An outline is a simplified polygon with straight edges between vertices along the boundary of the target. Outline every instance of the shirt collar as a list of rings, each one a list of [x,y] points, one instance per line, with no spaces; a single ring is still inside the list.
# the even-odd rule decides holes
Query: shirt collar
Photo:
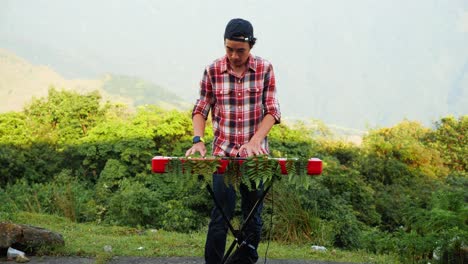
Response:
[[[249,69],[250,69],[255,72],[257,67],[257,60],[255,60],[255,58],[251,53],[249,56],[248,63]],[[227,72],[228,68],[229,61],[228,60],[227,55],[225,55],[220,66],[221,73],[222,72]]]

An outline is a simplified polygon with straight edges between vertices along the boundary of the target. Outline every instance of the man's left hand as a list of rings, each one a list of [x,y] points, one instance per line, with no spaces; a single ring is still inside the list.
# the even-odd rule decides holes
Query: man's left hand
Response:
[[[267,150],[263,149],[260,143],[256,143],[251,141],[246,144],[242,145],[239,150],[239,156],[244,157],[246,156],[249,157],[257,155],[267,154]]]

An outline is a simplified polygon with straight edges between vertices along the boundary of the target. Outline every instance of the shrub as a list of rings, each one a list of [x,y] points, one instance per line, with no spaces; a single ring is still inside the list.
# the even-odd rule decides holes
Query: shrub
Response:
[[[119,189],[109,198],[107,212],[104,218],[104,221],[114,224],[132,226],[153,226],[162,227],[162,221],[161,217],[164,212],[162,204],[159,199],[157,193],[151,191],[141,183],[133,179],[124,179],[119,182]]]
[[[207,221],[207,217],[201,217],[194,212],[190,209],[180,200],[170,200],[163,203],[162,205],[164,212],[161,218],[161,228],[168,231],[174,231],[187,233],[191,231],[199,229],[203,225],[205,225]]]
[[[273,221],[274,229],[270,230],[272,239],[289,242],[302,242],[311,240],[313,231],[312,228],[312,215],[302,207],[298,197],[289,191],[292,190],[285,185],[277,184],[267,200],[270,204],[273,203]],[[269,208],[263,212],[263,220],[267,223],[263,226],[268,228],[271,224],[271,218],[264,216],[269,212]]]
[[[93,191],[84,183],[79,180],[78,177],[72,175],[72,170],[62,170],[62,172],[55,176],[53,181],[46,185],[51,187],[52,199],[54,202],[54,207],[53,211],[68,218],[73,221],[83,222],[88,221],[92,221],[96,219],[93,197]]]
[[[90,210],[88,203],[92,198],[93,192],[88,188],[78,181],[76,177],[71,176],[71,171],[64,170],[53,178],[55,179],[46,183],[30,183],[24,179],[19,181],[12,185],[8,185],[3,194],[4,198],[1,200],[8,201],[0,208],[4,208],[7,204],[12,210],[19,211],[24,211],[38,213],[56,214],[64,216],[74,221],[86,221],[94,219],[86,213]]]
[[[396,242],[392,234],[391,234],[386,231],[382,231],[377,228],[368,228],[362,232],[361,241],[361,248],[373,253],[378,254],[386,254],[389,252],[397,252],[397,247]]]

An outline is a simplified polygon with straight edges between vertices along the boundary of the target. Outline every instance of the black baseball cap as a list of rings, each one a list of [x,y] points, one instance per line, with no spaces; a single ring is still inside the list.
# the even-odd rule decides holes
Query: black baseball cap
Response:
[[[227,39],[235,41],[248,42],[252,44],[254,44],[256,40],[253,33],[253,28],[252,24],[248,21],[240,18],[236,18],[229,21],[226,27],[224,35],[224,39]]]

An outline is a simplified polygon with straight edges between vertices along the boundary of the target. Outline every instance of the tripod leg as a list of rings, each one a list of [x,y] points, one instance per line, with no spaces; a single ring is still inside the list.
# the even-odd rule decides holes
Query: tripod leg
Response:
[[[205,244],[205,257],[206,263],[220,264],[223,258],[226,249],[226,241],[228,233],[232,233],[237,237],[238,231],[233,228],[234,225],[230,224],[230,219],[234,216],[235,210],[236,194],[235,189],[231,186],[226,186],[223,175],[217,174],[213,174],[213,183],[208,186],[204,184],[205,188],[213,200],[214,204],[210,217],[211,219],[208,227],[207,238]]]
[[[246,249],[243,247],[250,247],[255,250],[255,247],[251,245],[246,241],[246,237],[244,236],[244,232],[249,223],[252,219],[255,214],[255,212],[262,203],[267,194],[271,187],[271,185],[270,184],[267,188],[261,195],[254,204],[249,213],[247,217],[243,222],[239,231],[238,230],[238,235],[235,235],[235,239],[232,243],[229,249],[225,254],[222,262],[221,263],[223,264],[231,258],[229,257],[234,257],[235,256],[237,251]],[[238,246],[234,251],[231,256],[231,253],[237,243]]]
[[[210,194],[214,202],[216,207],[220,212],[225,222],[227,223],[228,227],[230,230],[234,235],[237,233],[236,231],[230,222],[224,211],[216,198],[214,193],[212,189],[208,183],[206,186],[206,188]]]
[[[228,260],[230,256],[232,251],[237,243],[238,243],[238,239],[236,237],[235,239],[231,244],[231,245],[226,253],[225,253],[222,261],[221,264],[223,264]]]
[[[266,190],[262,193],[261,197],[258,199],[250,211],[247,217],[243,222],[240,229],[240,233],[242,233],[250,220],[251,220],[254,214],[254,213],[263,201],[266,196],[272,185],[269,185]]]

